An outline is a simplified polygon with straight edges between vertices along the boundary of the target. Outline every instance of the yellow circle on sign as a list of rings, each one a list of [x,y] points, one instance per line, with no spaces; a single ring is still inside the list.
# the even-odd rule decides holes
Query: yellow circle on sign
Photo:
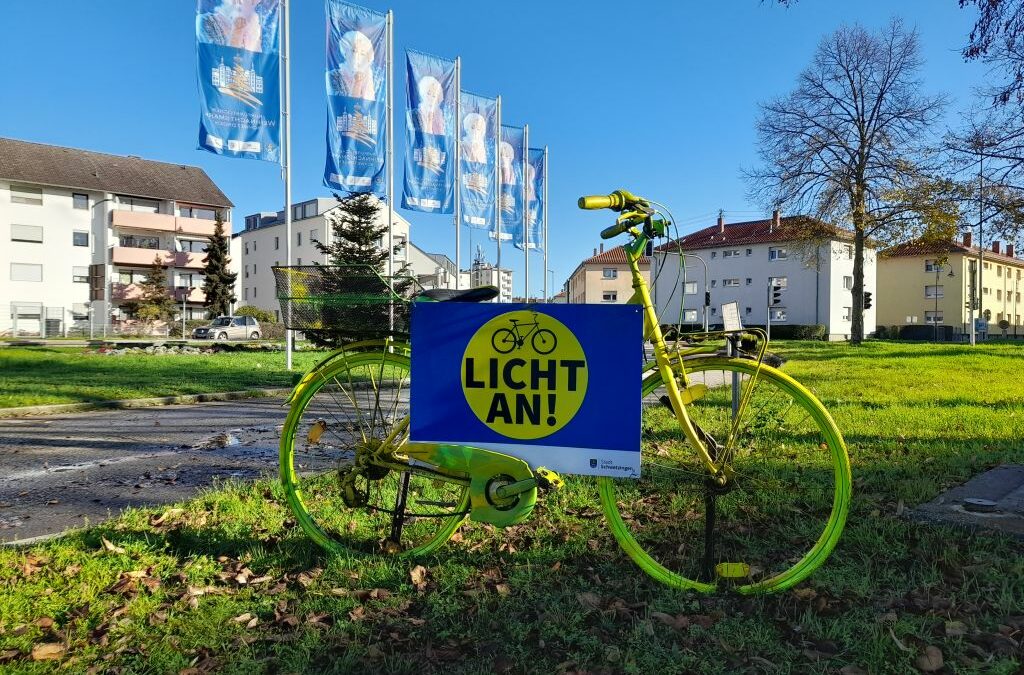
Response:
[[[570,422],[579,410],[586,395],[588,380],[586,356],[578,340],[566,326],[549,315],[529,310],[520,310],[499,315],[481,326],[469,341],[462,360],[462,388],[469,406],[480,421],[499,434],[518,440],[538,439],[554,433]]]

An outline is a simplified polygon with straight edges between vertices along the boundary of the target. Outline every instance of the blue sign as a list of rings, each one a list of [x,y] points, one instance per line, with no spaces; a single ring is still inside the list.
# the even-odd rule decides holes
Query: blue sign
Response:
[[[412,357],[410,441],[443,442],[483,448],[518,457],[534,467],[544,466],[558,472],[635,478],[640,474],[641,374],[636,346],[642,339],[642,310],[640,306],[414,303],[412,309]]]
[[[196,23],[197,55],[201,115],[198,147],[212,153],[241,158],[280,161],[280,97],[279,74],[279,0],[263,0],[259,2],[237,2],[233,0],[198,0]]]
[[[527,175],[525,182],[528,226],[526,230],[526,240],[521,236],[517,237],[514,243],[516,247],[522,249],[526,246],[531,250],[543,250],[543,211],[544,181],[547,167],[544,149],[530,148],[528,155],[528,162],[526,166]]]
[[[494,231],[496,154],[497,114],[497,100],[462,91],[460,95],[461,135],[460,149],[461,159],[460,173],[461,177],[460,195],[462,219],[464,224],[470,227]]]
[[[525,149],[525,132],[523,128],[502,125],[501,130],[500,157],[499,155],[501,237],[502,241],[510,240],[514,241],[521,240],[523,209],[523,161]]]
[[[454,205],[454,163],[451,150],[454,146],[454,112],[456,92],[455,81],[455,62],[407,49],[407,147],[402,205],[405,209],[435,213],[452,213]]]
[[[352,192],[371,192],[381,195],[385,193],[386,109],[386,70],[387,36],[386,15],[336,0],[327,0],[327,60],[326,83],[328,111],[327,140],[327,156],[323,184],[334,189]]]

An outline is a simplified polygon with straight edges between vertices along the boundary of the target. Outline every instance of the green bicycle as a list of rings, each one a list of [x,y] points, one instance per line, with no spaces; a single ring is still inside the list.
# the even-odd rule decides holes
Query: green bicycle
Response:
[[[804,579],[825,561],[838,542],[848,514],[851,492],[850,465],[843,437],[829,414],[813,394],[783,372],[762,363],[768,341],[760,339],[756,351],[727,356],[724,349],[727,333],[702,333],[698,346],[669,345],[662,334],[646,283],[637,265],[649,241],[665,234],[668,222],[644,199],[621,190],[606,196],[580,198],[580,208],[620,211],[616,224],[601,232],[605,239],[628,233],[627,253],[635,292],[630,302],[643,305],[645,337],[654,346],[654,360],[641,364],[642,420],[640,479],[573,477],[564,489],[582,489],[594,479],[608,526],[623,550],[651,577],[672,587],[710,592],[725,588],[744,594],[784,591]],[[310,369],[293,391],[280,445],[280,473],[287,499],[304,531],[332,553],[421,556],[434,551],[452,537],[466,519],[505,526],[528,518],[539,491],[561,489],[565,482],[551,471],[496,452],[470,447],[409,442],[409,343],[389,337],[346,345]],[[308,303],[320,309],[332,299],[303,291],[311,286],[297,279],[282,283],[290,268],[276,268],[280,297],[285,305]],[[476,301],[494,296],[484,288],[467,291],[426,291],[416,301]],[[386,301],[392,305],[406,300],[392,294]]]

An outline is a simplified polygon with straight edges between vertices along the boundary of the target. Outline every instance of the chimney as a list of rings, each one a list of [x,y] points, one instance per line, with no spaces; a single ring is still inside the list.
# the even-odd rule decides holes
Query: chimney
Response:
[[[1013,243],[1009,243],[1011,244],[1007,244],[1006,251],[1006,255],[1011,258],[1015,257],[1015,252],[1014,248],[1015,248]]]
[[[725,230],[724,216],[720,213],[717,221],[719,232],[720,234],[724,234]]]
[[[774,231],[774,229],[780,227],[781,223],[780,209],[775,209],[773,212],[771,224],[769,230],[770,233]]]
[[[972,232],[965,232],[963,236],[963,246],[970,248],[972,245]]]
[[[602,241],[599,245],[599,252],[602,253],[604,252],[604,245]]]
[[[999,254],[1000,252],[1000,241],[997,240],[992,242],[992,252],[995,253]]]
[[[593,256],[597,256],[597,248],[594,248],[593,251]]]

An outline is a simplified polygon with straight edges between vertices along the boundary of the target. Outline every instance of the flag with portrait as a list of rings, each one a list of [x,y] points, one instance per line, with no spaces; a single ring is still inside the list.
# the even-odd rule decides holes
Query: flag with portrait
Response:
[[[527,225],[525,242],[523,237],[519,237],[514,240],[515,245],[521,249],[526,245],[529,250],[541,251],[543,246],[544,188],[544,183],[547,166],[544,149],[530,148],[528,154],[528,161],[525,168],[527,174],[524,182]]]
[[[454,115],[456,91],[455,62],[407,49],[407,111],[406,115],[407,145],[402,205],[405,209],[434,213],[452,213],[454,205],[454,163],[451,151],[454,147]]]
[[[501,241],[522,241],[523,202],[523,156],[525,140],[525,128],[502,125],[499,155],[500,207],[501,227]]]
[[[462,91],[460,95],[460,163],[460,198],[462,223],[472,228],[494,230],[496,130],[497,122],[497,100]]]

